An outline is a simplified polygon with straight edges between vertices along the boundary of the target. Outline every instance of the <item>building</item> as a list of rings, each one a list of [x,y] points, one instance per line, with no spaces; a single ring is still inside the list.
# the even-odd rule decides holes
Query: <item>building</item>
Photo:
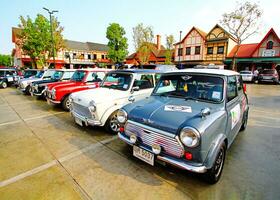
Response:
[[[175,50],[176,54],[174,59],[175,63],[180,64],[186,67],[192,67],[196,65],[204,64],[205,52],[205,44],[206,36],[207,34],[203,31],[195,27],[193,27],[186,35],[181,41],[175,44]]]
[[[161,45],[161,36],[157,34],[156,39],[157,43],[152,43],[151,46],[152,48],[149,57],[149,58],[147,63],[144,64],[164,64],[166,60],[166,51],[167,51],[163,45]],[[135,52],[127,57],[126,60],[126,64],[138,65],[140,64],[139,53],[140,52]],[[173,50],[172,52],[172,56],[171,61],[173,61]]]
[[[230,51],[234,48],[237,40],[229,33],[217,24],[207,33],[195,27],[192,28],[183,39],[183,40],[175,44],[175,53],[176,51],[175,60],[175,64],[181,64],[185,68],[193,67],[196,65],[209,65],[207,64],[223,65],[225,59]]]
[[[236,54],[236,59],[237,69],[238,71],[243,70],[250,70],[254,71],[256,69],[275,69],[280,70],[280,39],[272,27],[259,43],[247,44],[242,44],[239,48]],[[236,45],[232,50],[227,57],[224,64],[231,65],[232,61],[232,59],[237,49]]]
[[[110,62],[107,57],[107,53],[109,49],[107,45],[97,43],[89,42],[82,42],[67,40],[65,40],[65,48],[58,52],[55,58],[55,68],[63,68],[61,67],[70,68],[91,67],[97,65],[110,65]],[[22,50],[18,45],[18,35],[22,29],[12,27],[12,42],[16,45],[12,52],[12,55],[14,59],[14,65],[20,67],[32,67],[30,56],[24,54]],[[54,66],[52,57],[49,61],[50,66]],[[39,68],[43,66],[38,66]]]

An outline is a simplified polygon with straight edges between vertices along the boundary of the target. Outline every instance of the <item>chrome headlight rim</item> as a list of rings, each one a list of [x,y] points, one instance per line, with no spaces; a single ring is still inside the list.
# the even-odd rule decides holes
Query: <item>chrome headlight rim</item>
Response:
[[[94,101],[95,100],[91,100],[89,103],[89,106],[88,108],[92,114],[93,113],[96,111],[96,105]]]
[[[123,109],[119,109],[117,113],[117,120],[119,123],[124,124],[127,120],[127,112]]]
[[[180,132],[179,139],[180,137],[180,140],[184,146],[191,148],[193,148],[197,147],[200,143],[201,136],[200,134],[195,128],[191,127],[184,127]],[[191,140],[191,144],[187,142],[189,142],[190,142]],[[186,140],[186,138],[189,140],[189,141]]]

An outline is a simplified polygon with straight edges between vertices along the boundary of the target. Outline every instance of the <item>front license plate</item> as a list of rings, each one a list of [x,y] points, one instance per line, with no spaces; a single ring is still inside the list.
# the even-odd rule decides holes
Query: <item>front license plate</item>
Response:
[[[154,164],[154,154],[151,153],[143,149],[136,146],[133,146],[133,156],[134,156],[149,164],[153,166]]]
[[[75,117],[75,121],[78,125],[83,126],[82,120],[78,118]]]

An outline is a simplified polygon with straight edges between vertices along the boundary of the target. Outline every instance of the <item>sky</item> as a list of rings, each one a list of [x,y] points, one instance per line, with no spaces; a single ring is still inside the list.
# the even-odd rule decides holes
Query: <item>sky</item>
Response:
[[[166,45],[165,37],[170,34],[174,35],[176,41],[179,41],[179,32],[182,31],[182,39],[194,25],[208,33],[215,24],[219,23],[223,13],[233,11],[236,5],[236,0],[138,0],[57,0],[1,0],[0,31],[0,54],[10,54],[15,45],[12,42],[12,27],[17,27],[19,23],[19,16],[29,16],[34,19],[39,12],[49,18],[48,13],[41,8],[45,7],[59,12],[54,14],[61,23],[64,28],[63,34],[65,39],[86,42],[93,42],[107,44],[106,29],[110,23],[118,23],[125,29],[128,40],[130,54],[134,52],[134,46],[132,38],[132,28],[141,22],[146,26],[152,26],[155,35],[161,35],[161,44]],[[263,11],[263,15],[261,20],[262,26],[258,33],[246,40],[245,43],[259,43],[272,26],[280,37],[280,18],[279,14],[280,0],[249,0],[252,2],[258,2]]]

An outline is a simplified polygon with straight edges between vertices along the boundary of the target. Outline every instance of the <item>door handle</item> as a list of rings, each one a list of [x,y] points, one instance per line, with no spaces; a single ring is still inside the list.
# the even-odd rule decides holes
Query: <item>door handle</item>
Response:
[[[133,102],[135,101],[135,97],[134,96],[130,96],[128,99],[128,101]]]

